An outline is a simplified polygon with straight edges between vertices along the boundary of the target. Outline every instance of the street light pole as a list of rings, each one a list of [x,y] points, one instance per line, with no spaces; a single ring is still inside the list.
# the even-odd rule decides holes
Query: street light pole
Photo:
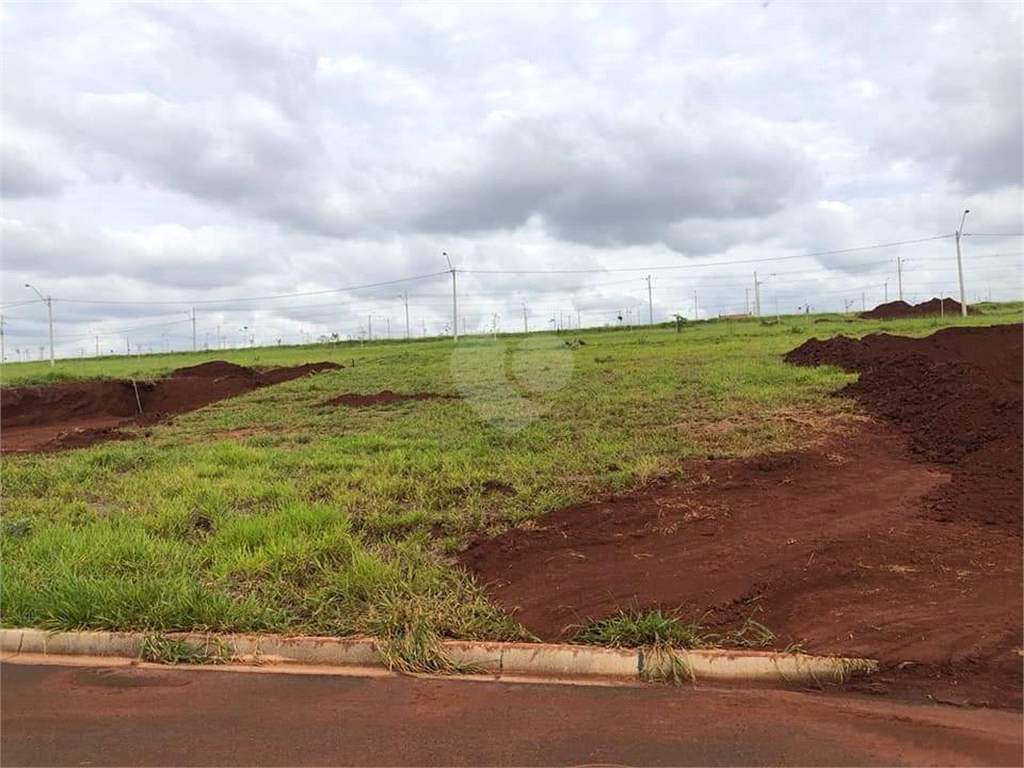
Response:
[[[899,300],[902,301],[904,300],[903,286],[902,279],[902,257],[897,257],[897,263],[898,285]]]
[[[43,295],[36,287],[30,284],[25,284],[25,287],[30,288],[46,303],[47,307],[49,332],[50,362],[51,367],[55,365],[55,355],[52,310],[52,297]]]
[[[649,325],[653,325],[653,309],[652,292],[651,277],[649,274],[646,279],[647,283],[648,290],[649,308]]]
[[[965,293],[960,244],[961,236],[965,219],[970,210],[965,209],[958,229],[955,236],[959,285],[960,294],[961,312],[962,316],[967,317],[967,307]]]
[[[452,329],[453,337],[453,341],[458,342],[458,317],[457,290],[456,271],[447,253],[443,252],[448,264],[452,278],[452,295],[453,317]]]
[[[405,308],[406,336],[406,340],[410,339],[410,330],[409,313],[408,296],[407,292],[398,296],[403,300]]]

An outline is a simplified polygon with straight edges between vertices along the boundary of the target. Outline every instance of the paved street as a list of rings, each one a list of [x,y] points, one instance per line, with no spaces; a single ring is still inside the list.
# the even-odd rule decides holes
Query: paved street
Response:
[[[1022,718],[1020,713],[900,704],[883,699],[777,691],[648,686],[604,687],[405,678],[275,674],[203,669],[35,664],[0,664],[2,699],[0,757],[4,766],[25,765],[732,765],[822,764],[833,765],[915,765],[1022,764]]]

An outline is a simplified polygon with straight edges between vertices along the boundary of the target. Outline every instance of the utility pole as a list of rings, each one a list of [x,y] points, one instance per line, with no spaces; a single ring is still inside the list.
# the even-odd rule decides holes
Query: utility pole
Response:
[[[132,355],[131,354],[130,339],[126,334],[126,351],[128,356]]]
[[[390,340],[390,317],[386,318],[386,334],[387,340]]]
[[[578,307],[577,312],[577,329],[581,329],[582,325],[581,324],[581,311]]]
[[[898,292],[899,300],[902,301],[904,300],[903,286],[902,279],[902,257],[897,257]]]
[[[197,351],[196,326],[196,311],[194,306],[191,311],[192,331],[192,346],[193,352]]]
[[[448,264],[452,278],[452,295],[453,317],[452,329],[453,333],[453,341],[458,342],[458,317],[457,294],[457,286],[456,271],[447,253],[443,252]]]
[[[967,317],[967,307],[965,294],[963,274],[960,241],[964,223],[966,216],[971,210],[965,209],[958,229],[955,236],[959,285],[960,294],[961,312],[962,316]]]
[[[754,312],[755,316],[761,316],[760,294],[759,289],[760,284],[757,277],[757,273],[755,270],[754,275]]]
[[[372,313],[368,317],[368,341],[372,341],[373,337],[372,336]]]
[[[426,324],[425,319],[421,319],[422,334],[423,338],[426,338],[427,332]]]
[[[528,333],[528,312],[525,301],[522,304],[523,311],[524,333]]]
[[[408,296],[407,292],[399,296],[403,299],[405,310],[406,336],[407,341],[410,337],[410,330],[409,313]]]
[[[652,292],[651,277],[649,274],[646,279],[647,281],[648,292],[649,302],[649,325],[653,325],[653,311]]]
[[[53,328],[52,303],[52,297],[43,295],[36,287],[30,284],[25,284],[25,287],[30,288],[39,296],[41,300],[45,302],[47,307],[49,332],[50,358],[50,363],[51,367],[55,365],[55,354]]]
[[[694,320],[699,320],[698,301],[697,291],[695,290],[693,294],[694,302]]]
[[[888,303],[888,295],[887,290],[888,282],[887,279],[884,283],[884,303]]]
[[[862,291],[862,311],[866,311],[866,295],[864,291]]]
[[[95,351],[97,359],[100,355],[100,335],[95,335]]]

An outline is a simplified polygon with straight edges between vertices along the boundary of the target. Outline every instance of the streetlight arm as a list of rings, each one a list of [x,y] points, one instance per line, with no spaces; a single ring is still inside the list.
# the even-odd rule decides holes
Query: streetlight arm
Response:
[[[966,216],[970,211],[970,209],[965,209],[963,213],[961,221],[959,227],[957,231],[958,234],[962,233],[965,220]]]
[[[26,283],[25,286],[31,289],[39,296],[40,300],[44,301],[48,300],[42,294],[34,285]]]

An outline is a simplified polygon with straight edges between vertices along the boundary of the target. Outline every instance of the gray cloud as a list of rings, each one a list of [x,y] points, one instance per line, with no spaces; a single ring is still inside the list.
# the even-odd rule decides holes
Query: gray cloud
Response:
[[[29,152],[6,143],[0,144],[0,196],[13,199],[41,196],[48,197],[58,195],[67,182],[60,176],[44,169]]]
[[[773,136],[756,136],[724,121],[687,122],[650,115],[502,117],[454,168],[414,195],[421,210],[411,218],[411,225],[438,232],[451,231],[474,232],[516,228],[538,215],[555,237],[592,245],[626,245],[680,242],[669,235],[673,225],[692,220],[730,220],[771,215],[795,199],[803,198],[817,186],[809,161],[798,149]]]

